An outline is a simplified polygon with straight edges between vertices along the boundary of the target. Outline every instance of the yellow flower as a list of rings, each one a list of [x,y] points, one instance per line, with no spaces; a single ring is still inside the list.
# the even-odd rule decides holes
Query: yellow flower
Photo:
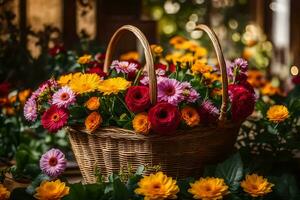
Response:
[[[147,134],[149,132],[150,126],[150,122],[149,122],[147,113],[141,113],[137,114],[134,118],[132,122],[134,130],[138,133]]]
[[[194,199],[211,200],[216,200],[223,199],[224,196],[229,193],[228,188],[223,179],[210,177],[206,177],[208,178],[202,178],[194,183],[192,183],[190,184],[191,188],[187,191],[192,194]]]
[[[191,69],[194,75],[195,74],[200,74],[200,73],[202,74],[210,72],[212,72],[213,69],[212,66],[209,66],[207,65],[203,62],[199,60],[198,60],[192,65]]]
[[[3,184],[0,184],[0,200],[8,200],[10,196],[10,192],[7,190],[8,189],[4,187]]]
[[[29,96],[30,96],[31,92],[31,89],[26,89],[24,90],[23,90],[18,93],[18,98],[22,105],[23,104],[24,104]]]
[[[92,112],[92,113],[88,115],[88,116],[85,120],[85,126],[87,131],[92,132],[96,130],[101,124],[102,123],[102,119],[101,115],[97,112]]]
[[[166,57],[165,58],[167,62],[172,62],[170,63],[177,64],[175,63],[180,62],[180,58],[182,55],[182,53],[176,52],[174,52],[174,53],[166,55]]]
[[[207,50],[205,48],[201,47],[197,47],[195,51],[195,57],[197,58],[201,58],[207,55]]]
[[[287,108],[283,105],[274,105],[270,107],[267,112],[267,117],[269,120],[269,121],[277,123],[285,121],[289,116],[289,112]]]
[[[203,75],[205,79],[207,85],[208,83],[208,85],[216,81],[221,81],[221,78],[218,74],[214,73],[206,72],[208,73],[204,73]]]
[[[102,81],[99,86],[98,89],[101,93],[102,91],[104,95],[116,94],[120,92],[121,91],[125,90],[130,87],[131,83],[125,79],[120,77],[116,77],[118,78],[112,78]]]
[[[174,37],[170,39],[169,43],[172,45],[174,45],[182,43],[186,41],[187,41],[187,39],[181,36],[174,36]]]
[[[200,117],[197,111],[193,108],[189,106],[185,106],[181,111],[181,115],[183,119],[188,126],[193,127],[199,125],[200,119]]]
[[[35,193],[34,197],[39,200],[59,200],[63,198],[65,196],[69,194],[69,187],[66,186],[65,183],[60,181],[61,180],[57,180],[55,181],[43,181],[40,186],[36,188],[36,195]]]
[[[195,58],[191,53],[186,53],[188,54],[185,54],[178,59],[179,60],[177,61],[181,63],[181,67],[184,68],[187,66],[188,63],[190,65],[194,62]]]
[[[136,62],[139,58],[139,56],[138,52],[134,51],[129,51],[131,52],[128,52],[124,54],[123,53],[120,57],[120,60],[126,61],[131,60],[135,60]]]
[[[163,48],[159,45],[157,45],[153,44],[152,46],[151,44],[151,49],[155,55],[156,54],[158,56],[162,54],[163,50]]]
[[[82,64],[87,64],[89,61],[90,63],[90,61],[92,57],[91,55],[85,55],[80,57],[79,57],[77,61],[77,63]]]
[[[99,76],[96,74],[84,74],[78,73],[80,74],[74,74],[69,84],[69,85],[74,92],[80,94],[88,92],[92,92],[96,90],[99,86],[101,81]]]
[[[73,74],[72,73],[68,73],[70,74],[60,76],[58,80],[57,79],[57,83],[61,86],[64,86],[70,84],[68,83],[72,80]]]
[[[261,176],[256,175],[258,174],[253,174],[251,175],[247,175],[245,180],[241,182],[241,186],[245,192],[249,194],[253,197],[257,197],[266,195],[268,193],[272,192],[272,187],[275,186],[266,179]]]
[[[144,200],[156,200],[171,199],[175,199],[177,198],[176,194],[179,192],[179,188],[176,184],[176,180],[174,180],[170,177],[168,177],[161,172],[157,172],[156,174],[151,174],[148,176],[143,177],[139,182],[138,185],[139,186],[135,191],[136,194],[144,196]]]
[[[94,111],[92,110],[97,110],[100,106],[100,102],[99,97],[91,97],[85,104],[85,105],[89,110]]]

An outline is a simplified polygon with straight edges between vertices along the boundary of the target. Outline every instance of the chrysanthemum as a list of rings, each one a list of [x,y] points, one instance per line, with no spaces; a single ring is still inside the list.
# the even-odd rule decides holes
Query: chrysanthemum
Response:
[[[40,169],[47,175],[51,177],[57,177],[62,173],[63,173],[66,167],[67,162],[66,161],[64,153],[59,150],[60,149],[54,149],[54,148],[44,153],[46,154],[43,154],[40,160]]]
[[[171,199],[175,199],[177,198],[176,194],[179,192],[179,188],[176,183],[176,180],[174,180],[170,177],[168,177],[161,172],[157,172],[156,174],[151,174],[148,176],[143,177],[138,184],[138,188],[134,190],[136,194],[144,196],[144,200],[154,200]]]
[[[43,115],[42,114],[41,122],[44,128],[51,132],[56,132],[62,128],[67,122],[69,116],[67,110],[63,108],[59,108],[55,105],[52,105],[49,109],[45,111]]]
[[[224,196],[229,193],[228,188],[223,179],[210,177],[206,177],[208,178],[202,178],[194,183],[192,183],[190,184],[191,188],[187,191],[192,194],[194,199],[211,200],[216,200],[223,199]]]
[[[183,87],[181,83],[175,79],[163,78],[158,81],[158,86],[157,84],[158,90],[158,101],[163,102],[167,102],[173,105],[179,105],[177,104],[184,100],[183,89]]]
[[[53,94],[52,100],[52,104],[59,106],[57,107],[62,107],[66,108],[74,103],[75,103],[75,93],[67,86],[65,86],[63,87]]]
[[[34,196],[36,199],[41,200],[60,200],[65,196],[69,194],[69,192],[70,188],[66,186],[66,184],[65,183],[60,181],[61,180],[57,180],[55,181],[43,181],[40,185],[40,186],[36,188],[36,193]]]
[[[245,192],[252,196],[252,197],[256,197],[263,196],[271,192],[272,192],[272,187],[275,185],[271,183],[265,178],[256,174],[246,175],[246,179],[241,182],[241,186]]]
[[[219,111],[218,108],[213,105],[211,101],[207,100],[204,100],[198,109],[198,112],[200,116],[202,122],[205,123],[214,123],[217,119],[219,115]]]
[[[192,88],[191,84],[188,82],[183,82],[181,83],[183,87],[183,95],[185,96],[185,100],[190,103],[194,103],[195,102],[199,99],[200,95],[199,94],[196,90]]]
[[[121,91],[123,91],[130,87],[131,83],[125,79],[120,77],[115,77],[117,78],[112,78],[102,81],[99,85],[98,90],[104,94],[104,95],[117,94]]]
[[[136,72],[137,70],[138,65],[132,62],[124,61],[118,61],[116,60],[112,62],[111,69],[115,69],[117,72],[118,73],[122,73],[127,74],[131,72]]]
[[[101,81],[99,76],[96,74],[84,74],[78,73],[80,74],[74,74],[69,84],[70,88],[76,93],[80,94],[90,92],[96,91]]]
[[[32,121],[32,122],[36,120],[37,116],[37,107],[36,102],[33,98],[29,98],[26,102],[24,106],[24,115],[26,119],[26,120],[31,121]]]

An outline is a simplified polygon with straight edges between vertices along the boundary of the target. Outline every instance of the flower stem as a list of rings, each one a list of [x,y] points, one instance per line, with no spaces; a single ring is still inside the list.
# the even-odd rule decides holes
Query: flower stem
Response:
[[[133,85],[137,85],[137,83],[139,79],[140,75],[141,77],[142,69],[140,69],[137,74],[135,79],[133,83]]]
[[[134,113],[129,110],[126,104],[123,100],[123,99],[118,96],[120,95],[116,95],[116,96],[126,109],[130,114],[132,118],[134,115]]]

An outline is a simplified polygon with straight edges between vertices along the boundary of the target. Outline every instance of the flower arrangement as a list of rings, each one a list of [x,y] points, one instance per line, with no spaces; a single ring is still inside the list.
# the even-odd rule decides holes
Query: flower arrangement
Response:
[[[217,65],[211,65],[207,63],[207,50],[196,43],[191,42],[183,38],[173,38],[170,42],[174,47],[174,52],[168,53],[164,56],[163,48],[158,45],[151,45],[154,57],[157,80],[157,101],[155,105],[151,104],[149,94],[149,78],[147,73],[135,58],[138,56],[120,56],[129,60],[116,60],[112,62],[109,72],[105,72],[101,65],[102,61],[98,62],[96,58],[90,55],[84,55],[77,60],[82,72],[76,72],[62,75],[56,79],[52,78],[41,84],[26,102],[24,108],[24,117],[31,122],[40,121],[42,126],[50,132],[54,133],[66,126],[84,125],[86,130],[92,133],[100,127],[115,126],[128,129],[132,129],[137,133],[145,134],[152,133],[164,134],[173,132],[178,129],[192,128],[216,123],[219,112],[218,108],[221,102],[221,85],[220,72]],[[230,79],[229,91],[231,104],[231,108],[226,115],[235,123],[240,123],[250,115],[254,109],[255,97],[252,86],[247,81],[247,62],[240,58],[229,64],[227,68]],[[93,70],[96,62],[99,70]]]

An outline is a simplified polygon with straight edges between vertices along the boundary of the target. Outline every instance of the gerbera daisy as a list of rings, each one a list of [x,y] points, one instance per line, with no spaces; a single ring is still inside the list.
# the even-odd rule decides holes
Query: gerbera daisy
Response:
[[[52,105],[49,109],[45,111],[43,115],[42,114],[41,122],[44,128],[51,132],[56,132],[62,128],[67,122],[69,116],[67,110],[63,108],[60,108],[55,105]]]
[[[26,119],[26,120],[31,121],[32,121],[32,122],[36,120],[37,116],[37,107],[36,102],[33,97],[29,98],[26,102],[24,106],[24,115]]]
[[[67,162],[66,161],[64,153],[59,150],[60,149],[54,149],[54,148],[43,154],[40,160],[40,167],[43,172],[47,175],[51,177],[56,177],[58,176],[65,170]]]
[[[120,77],[115,77],[117,78],[110,78],[101,82],[99,85],[98,90],[104,94],[104,95],[117,94],[121,91],[125,90],[130,87],[131,83],[125,79]]]
[[[160,78],[162,79],[158,80],[158,101],[162,102],[167,102],[174,105],[179,105],[177,104],[184,100],[183,89],[183,87],[181,83],[175,79],[164,78]]]
[[[101,81],[99,76],[96,74],[85,74],[79,73],[73,75],[72,79],[69,84],[70,88],[76,93],[80,94],[84,93],[91,92],[95,91],[98,87]]]
[[[116,60],[112,62],[111,69],[115,69],[117,72],[118,73],[122,73],[127,74],[131,72],[136,72],[137,70],[138,65],[134,63],[126,61],[118,61]]]
[[[74,103],[76,99],[75,98],[75,93],[67,86],[65,86],[63,87],[53,94],[52,100],[52,104],[57,105],[59,107],[63,107],[65,108]]]

